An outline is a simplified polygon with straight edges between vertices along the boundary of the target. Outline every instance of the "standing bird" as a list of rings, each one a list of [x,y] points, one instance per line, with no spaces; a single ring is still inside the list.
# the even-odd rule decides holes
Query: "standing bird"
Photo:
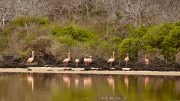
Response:
[[[149,63],[149,59],[147,59],[147,55],[145,53],[144,61],[145,65],[148,65]]]
[[[124,60],[126,63],[126,67],[127,69],[127,64],[129,60],[128,53],[127,54],[127,55],[125,59]]]
[[[31,65],[34,60],[34,51],[32,51],[32,57],[30,57],[27,61],[28,65],[29,63],[31,67]]]
[[[115,55],[114,57],[115,53],[113,50],[113,53],[112,58],[108,59],[108,63],[110,63],[110,69],[112,66],[112,64],[115,60]]]
[[[76,65],[77,68],[80,60],[79,59],[75,59]]]
[[[87,57],[87,65],[89,66],[92,62],[93,60],[91,55],[88,59]]]
[[[84,64],[87,65],[88,63],[87,62],[88,58],[84,57]]]
[[[64,66],[68,66],[69,61],[70,63],[71,57],[71,53],[68,53],[68,58],[64,59],[63,64],[64,62]]]

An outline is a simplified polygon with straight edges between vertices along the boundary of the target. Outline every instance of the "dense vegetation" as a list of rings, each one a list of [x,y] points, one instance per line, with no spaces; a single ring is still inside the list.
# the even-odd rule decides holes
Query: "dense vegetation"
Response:
[[[107,23],[106,24],[102,24],[101,29],[93,27],[84,26],[75,22],[71,21],[70,22],[62,23],[58,21],[50,20],[45,17],[17,17],[10,22],[1,29],[0,34],[0,51],[1,55],[13,55],[19,57],[23,60],[27,59],[31,53],[32,50],[34,50],[36,55],[36,60],[44,58],[44,54],[48,54],[54,56],[57,60],[61,60],[67,57],[67,53],[70,52],[73,54],[73,58],[81,58],[85,56],[89,56],[91,55],[96,58],[100,58],[105,59],[109,58],[114,50],[116,51],[116,59],[122,60],[125,56],[128,52],[132,61],[138,61],[138,52],[142,52],[151,55],[151,57],[156,56],[157,54],[165,56],[165,60],[170,61],[174,61],[176,53],[180,51],[180,22],[171,23],[169,22],[157,25],[153,25],[147,26],[144,25],[137,27],[131,24],[127,24],[119,26],[119,31],[115,31],[111,25]]]

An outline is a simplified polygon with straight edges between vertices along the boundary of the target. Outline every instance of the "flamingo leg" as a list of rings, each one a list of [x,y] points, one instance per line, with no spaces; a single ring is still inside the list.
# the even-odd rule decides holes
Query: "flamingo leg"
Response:
[[[127,64],[128,62],[126,60],[126,67],[127,69]]]
[[[110,62],[110,70],[112,67],[112,62]]]
[[[78,67],[78,63],[76,63],[76,69]]]

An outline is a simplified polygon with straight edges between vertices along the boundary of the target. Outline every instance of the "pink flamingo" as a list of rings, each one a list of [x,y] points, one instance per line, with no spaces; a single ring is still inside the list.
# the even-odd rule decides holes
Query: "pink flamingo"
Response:
[[[80,61],[79,59],[75,59],[76,65],[77,68]]]
[[[149,63],[149,59],[148,59],[146,54],[145,53],[144,61],[145,65],[148,65]]]
[[[32,57],[30,57],[27,61],[27,63],[31,65],[34,60],[34,51],[32,51]]]
[[[85,65],[89,65],[88,66],[92,63],[93,60],[91,55],[89,58],[86,58],[85,56],[84,61]]]
[[[115,53],[113,50],[113,53],[112,58],[108,59],[108,63],[110,63],[110,69],[112,66],[112,64],[115,60],[115,55],[114,57]]]
[[[69,61],[70,63],[71,57],[71,53],[68,53],[68,58],[67,58],[63,60],[64,66],[68,66]]]
[[[128,53],[127,54],[127,55],[125,59],[124,60],[126,63],[126,67],[127,69],[127,64],[129,60]]]

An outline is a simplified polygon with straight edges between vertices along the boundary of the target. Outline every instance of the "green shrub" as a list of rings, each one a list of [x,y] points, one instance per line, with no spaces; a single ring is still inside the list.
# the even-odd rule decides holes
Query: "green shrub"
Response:
[[[0,36],[0,52],[2,52],[6,47],[7,49],[8,44],[8,40],[6,36]]]
[[[89,41],[95,38],[95,37],[94,33],[91,32],[85,29],[75,26],[69,25],[71,26],[62,27],[64,28],[53,27],[52,32],[53,35],[57,37],[68,36],[72,38],[74,40],[78,40],[76,41],[82,42]]]
[[[49,23],[48,18],[42,17],[36,17],[38,18],[34,17],[19,17],[15,18],[12,22],[13,25],[20,26],[25,26],[25,24],[29,25],[32,24],[45,25]]]
[[[137,44],[139,40],[138,40],[134,38],[126,38],[126,40],[125,38],[119,46],[118,49],[119,57],[121,60],[124,59],[124,58],[126,54],[127,53],[128,53],[131,60],[133,61],[137,60],[138,48]]]

